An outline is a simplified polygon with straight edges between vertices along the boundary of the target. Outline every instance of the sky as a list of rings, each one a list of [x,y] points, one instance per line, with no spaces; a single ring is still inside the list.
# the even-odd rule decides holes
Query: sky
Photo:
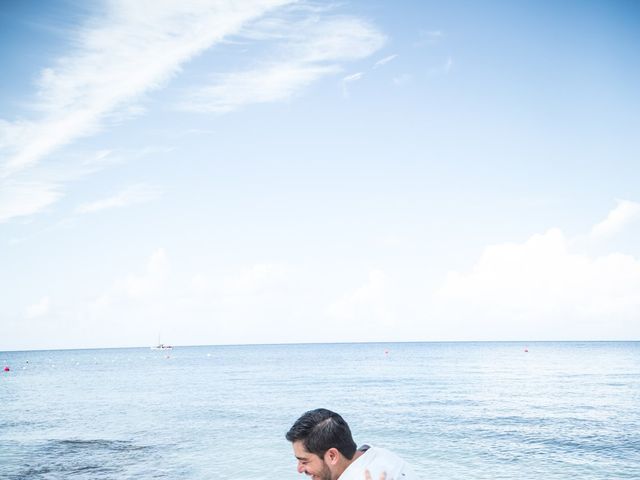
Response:
[[[159,342],[177,345],[325,342],[607,340],[640,340],[640,6],[634,1],[415,2],[246,0],[98,1],[55,0],[48,2],[3,0],[0,9],[0,350],[149,346]]]

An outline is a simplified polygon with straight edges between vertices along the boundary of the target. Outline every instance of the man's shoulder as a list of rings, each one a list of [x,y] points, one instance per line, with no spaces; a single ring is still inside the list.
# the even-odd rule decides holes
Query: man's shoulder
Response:
[[[363,452],[345,471],[339,478],[339,480],[364,480],[364,474],[365,470],[369,470],[371,477],[377,479],[385,471],[387,480],[416,480],[417,478],[408,464],[401,458],[391,451],[381,447],[364,445],[357,450]]]
[[[390,462],[397,462],[404,463],[404,461],[396,454],[390,450],[382,447],[376,446],[364,445],[357,450],[364,452],[363,455],[366,454],[370,461],[374,461],[375,458],[379,461]]]

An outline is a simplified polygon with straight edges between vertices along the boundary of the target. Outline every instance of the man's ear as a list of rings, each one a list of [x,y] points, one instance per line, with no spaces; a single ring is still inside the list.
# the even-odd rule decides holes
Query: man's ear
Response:
[[[325,462],[331,465],[335,465],[339,460],[341,455],[339,451],[336,448],[332,447],[325,452],[325,459],[324,457]]]

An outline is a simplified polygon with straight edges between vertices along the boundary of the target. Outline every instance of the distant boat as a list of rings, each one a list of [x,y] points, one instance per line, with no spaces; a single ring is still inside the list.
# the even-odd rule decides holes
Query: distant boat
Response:
[[[174,347],[160,342],[160,335],[158,335],[158,341],[157,345],[150,347],[151,350],[170,350]]]

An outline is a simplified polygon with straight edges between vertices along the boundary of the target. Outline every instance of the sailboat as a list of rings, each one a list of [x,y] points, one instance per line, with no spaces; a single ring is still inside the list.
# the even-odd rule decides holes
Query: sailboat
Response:
[[[164,344],[160,342],[160,335],[158,335],[158,341],[157,345],[150,347],[151,350],[169,350],[173,349],[173,346]]]

